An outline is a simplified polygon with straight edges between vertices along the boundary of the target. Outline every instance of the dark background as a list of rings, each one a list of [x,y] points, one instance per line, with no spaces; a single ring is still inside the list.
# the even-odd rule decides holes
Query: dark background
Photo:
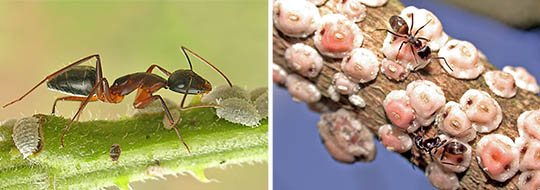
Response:
[[[273,167],[274,189],[284,190],[295,189],[308,189],[312,190],[323,189],[386,189],[390,190],[401,189],[434,189],[420,169],[413,169],[411,164],[397,153],[389,152],[377,141],[377,157],[372,163],[341,164],[333,160],[321,142],[316,124],[319,120],[319,114],[309,111],[304,103],[293,102],[287,90],[274,85],[273,130]],[[454,38],[471,42],[486,55],[488,60],[500,69],[506,65],[519,66],[525,67],[529,72],[540,79],[540,28],[526,31],[512,28],[489,18],[466,11],[458,7],[438,1],[418,0],[420,1],[402,0],[405,5],[428,9],[436,15],[442,23],[446,33]]]

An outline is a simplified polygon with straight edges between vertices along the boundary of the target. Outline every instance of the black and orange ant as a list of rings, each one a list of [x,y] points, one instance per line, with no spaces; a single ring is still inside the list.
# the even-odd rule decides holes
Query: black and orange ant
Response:
[[[212,104],[203,104],[184,107],[184,103],[188,94],[196,95],[208,93],[212,88],[211,83],[193,71],[192,65],[187,52],[209,65],[225,78],[231,88],[232,84],[226,75],[208,61],[191,50],[181,45],[181,49],[185,56],[190,67],[189,69],[179,69],[172,73],[157,65],[152,65],[144,72],[140,72],[126,75],[116,79],[110,88],[107,78],[103,77],[100,56],[96,54],[83,58],[55,72],[48,76],[19,98],[3,106],[4,108],[23,99],[25,97],[39,86],[46,82],[49,89],[70,95],[69,96],[58,98],[54,101],[52,114],[54,114],[57,101],[80,101],[81,105],[61,136],[61,146],[64,146],[63,139],[74,121],[80,115],[82,111],[89,102],[100,101],[110,103],[118,103],[122,101],[125,96],[137,89],[137,94],[133,106],[137,109],[141,109],[145,107],[155,100],[159,100],[169,121],[189,153],[190,151],[189,146],[185,143],[167,106],[160,95],[153,95],[153,93],[163,88],[179,93],[184,94],[180,106],[180,110],[185,110],[193,108],[210,107],[215,107],[220,105]],[[94,58],[96,59],[96,67],[78,65]],[[169,78],[165,79],[151,72],[156,67]]]
[[[415,147],[419,150],[423,151],[428,154],[429,154],[432,159],[432,154],[435,153],[436,154],[442,147],[442,152],[439,159],[442,164],[457,165],[449,162],[443,162],[444,155],[447,153],[457,156],[462,155],[467,151],[467,147],[461,143],[455,141],[449,142],[445,139],[446,140],[441,140],[439,136],[431,138],[424,139],[423,131],[419,133],[421,134],[417,134],[412,138],[414,139]],[[462,158],[458,158],[458,163],[464,160]],[[432,150],[436,150],[435,152]]]
[[[432,50],[428,45],[424,44],[431,40],[424,37],[417,37],[419,31],[423,29],[423,28],[432,21],[430,20],[422,26],[416,30],[416,31],[413,35],[414,19],[414,14],[411,13],[411,27],[409,28],[408,24],[402,17],[395,15],[391,16],[389,20],[390,25],[393,31],[386,29],[376,29],[378,30],[382,30],[387,32],[397,37],[407,39],[401,43],[397,53],[396,58],[399,57],[400,51],[403,45],[409,45],[417,66],[412,70],[416,70],[420,66],[417,59],[416,54],[422,60],[427,61],[431,59],[442,59],[448,65],[449,65],[444,57],[432,57]],[[416,53],[415,53],[414,49],[416,49]],[[450,66],[448,67],[452,70]]]

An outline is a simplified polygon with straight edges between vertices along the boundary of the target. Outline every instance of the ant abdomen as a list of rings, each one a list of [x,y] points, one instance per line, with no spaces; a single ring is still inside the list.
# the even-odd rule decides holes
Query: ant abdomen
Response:
[[[88,96],[92,90],[96,82],[96,68],[91,66],[74,66],[74,67],[59,74],[53,77],[47,81],[47,88],[52,90],[57,91],[75,96]]]

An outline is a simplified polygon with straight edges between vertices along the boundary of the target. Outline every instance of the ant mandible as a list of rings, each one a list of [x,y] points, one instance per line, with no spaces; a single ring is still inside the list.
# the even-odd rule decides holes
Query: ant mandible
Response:
[[[402,17],[395,15],[391,16],[389,20],[390,25],[393,31],[386,29],[376,29],[379,30],[383,30],[397,37],[407,39],[401,43],[397,53],[396,58],[399,57],[400,51],[404,44],[409,46],[412,54],[415,60],[417,66],[412,70],[416,70],[420,66],[417,59],[416,54],[418,55],[420,59],[427,61],[430,59],[442,59],[449,67],[452,72],[451,68],[444,57],[432,57],[432,52],[430,47],[421,41],[429,42],[430,40],[424,37],[417,37],[417,33],[432,21],[430,20],[425,24],[418,29],[416,31],[413,36],[414,18],[414,14],[411,13],[411,25],[410,29],[406,21]],[[416,49],[416,53],[415,53],[413,49]]]
[[[180,110],[205,107],[215,107],[220,105],[212,104],[203,104],[184,107],[184,103],[188,94],[196,95],[208,93],[212,88],[210,83],[205,79],[193,71],[192,65],[187,52],[209,65],[225,78],[231,88],[232,84],[225,74],[208,61],[191,50],[181,45],[181,49],[185,56],[190,67],[189,70],[185,69],[179,69],[172,73],[157,65],[151,65],[146,72],[140,72],[126,75],[116,79],[110,88],[107,78],[103,77],[100,56],[96,54],[83,58],[49,75],[44,79],[19,98],[3,106],[4,108],[21,100],[29,94],[39,86],[46,82],[49,89],[71,95],[64,97],[58,98],[54,101],[52,114],[54,114],[57,101],[80,101],[81,105],[61,136],[61,146],[64,146],[64,136],[69,130],[72,124],[89,102],[100,101],[110,103],[118,103],[122,101],[125,96],[137,89],[137,94],[133,106],[137,109],[142,109],[155,100],[159,100],[171,125],[186,148],[188,152],[191,152],[188,145],[184,141],[168,108],[160,95],[154,95],[152,94],[162,88],[169,89],[172,91],[184,94],[180,106]],[[80,66],[78,65],[85,62],[93,58],[96,58],[96,67],[88,66]],[[163,73],[169,77],[165,79],[151,72],[157,67]]]

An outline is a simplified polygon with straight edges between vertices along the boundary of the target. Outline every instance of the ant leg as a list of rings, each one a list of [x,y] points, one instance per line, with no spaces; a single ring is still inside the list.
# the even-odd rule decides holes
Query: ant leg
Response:
[[[412,34],[412,31],[414,27],[414,15],[415,14],[411,13],[411,26],[409,30],[409,34]]]
[[[407,37],[406,35],[402,35],[391,31],[387,29],[374,29],[377,31],[385,31],[392,34],[392,35],[403,38],[407,38]]]
[[[418,61],[417,60],[416,55],[413,49],[415,48],[411,45],[410,46],[411,48],[411,52],[415,60],[415,62],[418,68]],[[416,70],[416,67],[415,68]]]
[[[2,106],[4,108],[19,101],[20,101],[33,91],[39,86],[57,75],[73,67],[89,60],[90,59],[95,57],[98,60],[96,64],[97,66],[97,75],[96,80],[98,80],[102,77],[100,59],[98,54],[94,54],[81,59],[73,63],[72,63],[65,67],[47,76],[46,77],[27,92],[19,98],[12,101]]]
[[[419,32],[421,30],[428,24],[433,20],[430,20],[432,19],[428,20],[428,22],[419,28],[415,33],[413,37],[415,37]]]
[[[150,66],[146,71],[146,73],[151,73],[154,68],[156,67],[164,74],[168,76],[172,75],[171,74],[171,72],[170,72],[158,65],[154,64]]]
[[[192,65],[190,61],[189,57],[186,52],[186,51],[198,58],[202,61],[206,63],[219,73],[219,74],[223,76],[231,88],[232,86],[232,84],[225,74],[222,72],[216,67],[208,61],[202,57],[191,50],[183,46],[181,46],[181,50],[182,50],[185,56],[188,61],[190,68],[190,70],[194,70],[192,69]]]
[[[431,40],[424,37],[417,37],[418,40],[425,40],[426,42],[430,42]]]
[[[403,41],[400,45],[399,50],[398,48],[398,52],[396,56],[396,59],[398,59],[400,52],[401,49],[403,45],[407,43],[407,41]]]
[[[434,57],[431,59],[440,59],[444,60],[444,61],[446,65],[452,73],[453,71],[452,67],[448,64],[448,63],[444,57]],[[439,64],[441,64],[441,67],[444,67],[440,62],[439,60]]]
[[[86,98],[87,97],[70,96],[66,96],[68,97],[64,97],[58,98],[54,101],[52,111],[52,115],[56,114],[55,113],[56,105],[58,101],[78,101],[83,102]],[[90,98],[91,103],[92,101],[96,101],[98,100],[96,96],[93,96],[91,100]]]
[[[94,86],[91,92],[81,104],[78,110],[75,115],[71,120],[67,127],[65,129],[62,135],[60,140],[61,142],[61,147],[64,147],[64,137],[71,127],[75,119],[80,115],[82,111],[88,103],[94,96],[99,88],[100,88],[100,84],[103,79],[99,79],[99,80]]]
[[[191,152],[189,146],[186,144],[181,135],[178,128],[177,129],[176,123],[173,118],[165,102],[161,96],[157,95],[147,96],[151,94],[149,94],[144,92],[142,92],[146,94],[137,94],[142,96],[137,96],[136,101],[135,99],[134,106],[136,103],[138,109],[146,107],[147,105],[157,99],[159,99],[165,112],[166,116],[168,119],[170,124],[174,129],[177,134],[177,135],[190,154]]]

